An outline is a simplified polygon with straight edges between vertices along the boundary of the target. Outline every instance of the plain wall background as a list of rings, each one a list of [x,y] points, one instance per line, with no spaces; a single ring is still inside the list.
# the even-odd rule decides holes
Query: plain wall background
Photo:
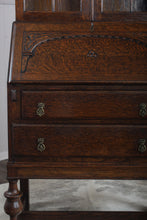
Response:
[[[15,19],[15,0],[0,0],[0,160],[8,158],[7,157],[8,146],[7,135],[7,81],[8,65],[9,59],[10,43],[11,35],[12,23]]]

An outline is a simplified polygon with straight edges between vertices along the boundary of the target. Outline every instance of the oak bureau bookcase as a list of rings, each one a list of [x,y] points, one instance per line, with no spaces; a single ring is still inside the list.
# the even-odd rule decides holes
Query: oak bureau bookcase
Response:
[[[13,24],[8,81],[8,103],[9,145],[8,174],[9,188],[5,195],[6,199],[5,208],[6,213],[10,216],[10,220],[82,220],[147,219],[147,212],[39,212],[29,210],[29,179],[141,179],[147,179],[147,11],[147,0],[141,0],[23,0],[16,0],[16,20]],[[20,192],[17,187],[17,180],[20,180]]]

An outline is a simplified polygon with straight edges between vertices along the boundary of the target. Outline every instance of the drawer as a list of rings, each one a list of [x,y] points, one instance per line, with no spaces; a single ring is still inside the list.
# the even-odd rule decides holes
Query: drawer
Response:
[[[22,126],[17,125],[13,126],[13,150],[15,157],[19,158],[22,157],[30,157],[30,156],[43,158],[47,158],[56,157],[54,158],[85,157],[138,157],[147,156],[146,146],[147,144],[147,126],[136,126],[100,125],[61,125],[26,125]]]
[[[135,91],[22,91],[22,119],[46,119],[44,120],[51,119],[142,119],[147,118],[147,92]]]

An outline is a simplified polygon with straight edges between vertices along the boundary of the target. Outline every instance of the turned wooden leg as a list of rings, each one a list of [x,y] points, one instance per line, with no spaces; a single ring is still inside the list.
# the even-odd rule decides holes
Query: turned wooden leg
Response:
[[[27,211],[29,210],[29,180],[27,179],[20,179],[20,191],[23,193],[22,200],[24,206],[24,210]]]
[[[17,216],[23,211],[23,207],[21,199],[22,195],[22,193],[18,191],[17,184],[17,180],[9,180],[9,188],[7,192],[6,191],[4,195],[7,199],[4,207],[6,213],[10,216],[10,220],[17,220]]]

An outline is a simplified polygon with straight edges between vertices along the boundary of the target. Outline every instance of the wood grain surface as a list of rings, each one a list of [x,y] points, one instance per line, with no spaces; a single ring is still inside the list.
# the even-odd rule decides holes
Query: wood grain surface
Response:
[[[129,213],[71,212],[53,212],[47,213],[27,212],[17,217],[23,209],[20,198],[22,194],[17,190],[17,179],[21,180],[21,190],[25,194],[22,198],[25,210],[29,210],[29,194],[28,179],[35,179],[39,178],[50,179],[54,178],[61,179],[147,179],[147,153],[146,149],[147,133],[146,118],[147,111],[146,107],[147,75],[147,24],[146,2],[142,0],[134,1],[105,1],[95,0],[85,0],[79,5],[80,1],[69,1],[65,0],[59,1],[46,1],[31,1],[34,5],[27,4],[25,12],[22,0],[16,0],[16,21],[13,26],[8,83],[9,156],[7,174],[9,182],[9,190],[5,194],[7,199],[5,210],[11,216],[10,220],[49,219],[81,219],[85,220],[98,219],[146,219],[146,213]],[[43,103],[43,117],[39,116],[39,103]],[[139,114],[142,109],[144,114]],[[144,107],[140,109],[141,103]]]
[[[38,220],[38,218],[39,216],[39,219],[48,220],[48,219],[53,220],[61,220],[59,219],[68,220],[76,220],[74,219],[81,220],[97,220],[97,219],[101,220],[105,219],[106,220],[117,220],[118,218],[121,220],[125,220],[123,219],[130,220],[146,220],[147,214],[147,213],[129,212],[90,212],[45,212],[26,212],[17,219],[19,220],[32,220],[33,217],[33,220]]]
[[[41,125],[15,126],[13,129],[13,154],[14,158],[24,157],[24,162],[27,161],[26,156],[30,156],[34,157],[37,156],[39,161],[44,161],[43,157],[57,157],[61,158],[72,157],[83,157],[81,158],[89,157],[89,163],[91,157],[99,158],[100,157],[132,157],[136,156],[141,157],[147,157],[147,151],[141,154],[138,150],[139,144],[139,139],[147,139],[147,126],[128,126],[90,125],[62,125]],[[38,141],[39,138],[43,138],[46,149],[41,153],[38,149],[37,151]]]
[[[21,96],[22,104],[22,110],[21,114],[23,120],[35,119],[39,121],[41,120],[58,119],[86,119],[125,119],[147,119],[147,114],[143,117],[141,117],[140,112],[140,103],[147,103],[147,92],[135,91],[137,92],[131,91],[114,91],[116,92],[108,91],[22,91],[22,98]],[[42,103],[44,104],[44,114],[40,116],[36,113],[39,108],[37,104]]]
[[[147,19],[143,16],[146,14],[142,13],[147,11],[147,5],[146,0],[102,0],[104,1],[98,0],[82,0],[84,1],[76,0],[26,0],[24,5],[22,0],[16,0],[17,9],[16,14],[17,20],[37,21],[41,21],[43,22],[47,21],[58,22],[62,22],[86,20],[92,21],[105,19],[108,21],[112,19],[114,21],[119,20],[134,20],[135,18],[140,19]],[[75,12],[81,12],[79,13],[73,13]],[[125,13],[125,15],[122,14]]]

